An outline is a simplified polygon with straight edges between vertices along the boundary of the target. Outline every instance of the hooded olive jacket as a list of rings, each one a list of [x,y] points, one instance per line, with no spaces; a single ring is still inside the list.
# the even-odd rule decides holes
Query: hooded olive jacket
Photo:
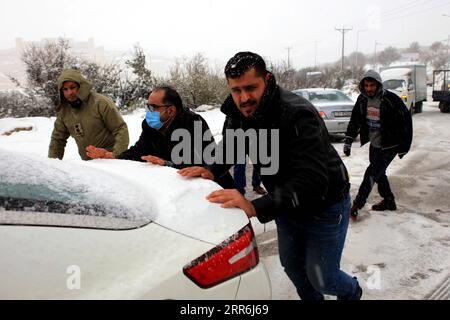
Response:
[[[85,148],[90,145],[97,147],[104,148],[112,152],[117,156],[128,148],[129,140],[129,136],[127,126],[113,101],[106,97],[91,90],[94,87],[76,70],[69,69],[64,71],[57,80],[61,102],[53,130],[49,147],[48,157],[62,159],[64,155],[64,150],[69,136],[73,137],[77,144],[79,154],[83,160],[91,159],[86,155]],[[73,108],[65,98],[61,90],[65,81],[72,81],[77,83],[81,86],[77,97],[82,101],[81,108]]]

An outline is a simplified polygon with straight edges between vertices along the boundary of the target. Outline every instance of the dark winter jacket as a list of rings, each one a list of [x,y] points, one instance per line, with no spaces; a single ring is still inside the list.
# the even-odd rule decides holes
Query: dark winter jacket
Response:
[[[411,115],[404,103],[396,94],[384,89],[380,75],[373,70],[369,70],[363,77],[359,86],[361,93],[358,98],[353,109],[351,119],[348,126],[346,135],[353,139],[360,135],[361,146],[370,141],[369,136],[369,129],[367,123],[367,104],[368,100],[364,88],[364,80],[370,78],[378,82],[379,86],[379,93],[381,102],[380,107],[380,121],[381,141],[382,149],[392,149],[397,153],[402,155],[407,153],[410,149],[412,141],[412,120]]]
[[[151,128],[144,119],[142,123],[142,132],[138,141],[131,147],[119,155],[118,158],[139,161],[143,161],[140,156],[152,155],[173,162],[171,157],[172,149],[181,141],[171,141],[172,133],[178,129],[184,129],[188,131],[191,138],[190,144],[192,148],[189,157],[190,160],[185,163],[179,164],[175,164],[176,169],[194,165],[202,165],[203,162],[195,163],[195,158],[202,160],[201,156],[204,149],[214,138],[204,142],[198,146],[194,141],[194,124],[197,120],[199,126],[200,140],[203,136],[203,132],[210,130],[205,120],[199,115],[187,109],[183,109],[178,111],[174,119],[165,132]],[[180,156],[184,155],[181,152]]]
[[[262,172],[261,178],[269,193],[264,196],[252,201],[258,218],[262,222],[267,222],[281,215],[288,215],[299,219],[322,213],[330,205],[338,202],[349,189],[348,175],[345,166],[334,148],[330,143],[327,130],[323,121],[312,104],[306,100],[277,86],[274,77],[271,75],[261,102],[252,117],[246,119],[240,112],[230,95],[220,109],[226,116],[222,143],[227,149],[226,129],[279,129],[279,171],[272,175],[266,175]],[[222,165],[216,164],[209,167],[215,176],[227,172],[231,165]],[[271,150],[271,140],[267,142],[267,150]],[[271,166],[258,163],[261,168]]]

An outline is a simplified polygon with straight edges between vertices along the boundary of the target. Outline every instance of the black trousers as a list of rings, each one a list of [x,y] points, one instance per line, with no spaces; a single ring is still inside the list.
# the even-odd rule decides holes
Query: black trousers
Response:
[[[388,201],[394,201],[394,196],[391,190],[388,179],[386,175],[386,171],[389,165],[395,157],[397,153],[391,149],[383,150],[380,148],[374,148],[371,143],[369,151],[369,159],[370,163],[365,172],[363,181],[360,187],[354,203],[360,208],[364,206],[369,195],[372,190],[374,183],[377,183],[378,187],[378,191],[381,197]]]

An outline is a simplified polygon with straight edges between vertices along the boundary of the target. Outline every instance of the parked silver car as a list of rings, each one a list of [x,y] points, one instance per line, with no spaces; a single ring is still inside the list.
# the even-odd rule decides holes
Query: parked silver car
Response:
[[[316,108],[321,116],[324,120],[329,133],[330,134],[334,134],[345,133],[350,119],[354,103],[345,93],[336,89],[317,88],[293,90],[293,93],[303,97],[312,103]]]

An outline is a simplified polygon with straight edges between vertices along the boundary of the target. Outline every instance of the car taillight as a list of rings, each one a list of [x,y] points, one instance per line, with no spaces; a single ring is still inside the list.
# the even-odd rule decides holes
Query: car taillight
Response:
[[[184,267],[183,271],[186,276],[199,286],[203,288],[209,288],[252,269],[259,263],[259,255],[253,230],[250,223],[237,233],[216,247],[207,252]]]
[[[321,117],[322,118],[326,118],[326,115],[324,111],[320,111],[319,114]]]

